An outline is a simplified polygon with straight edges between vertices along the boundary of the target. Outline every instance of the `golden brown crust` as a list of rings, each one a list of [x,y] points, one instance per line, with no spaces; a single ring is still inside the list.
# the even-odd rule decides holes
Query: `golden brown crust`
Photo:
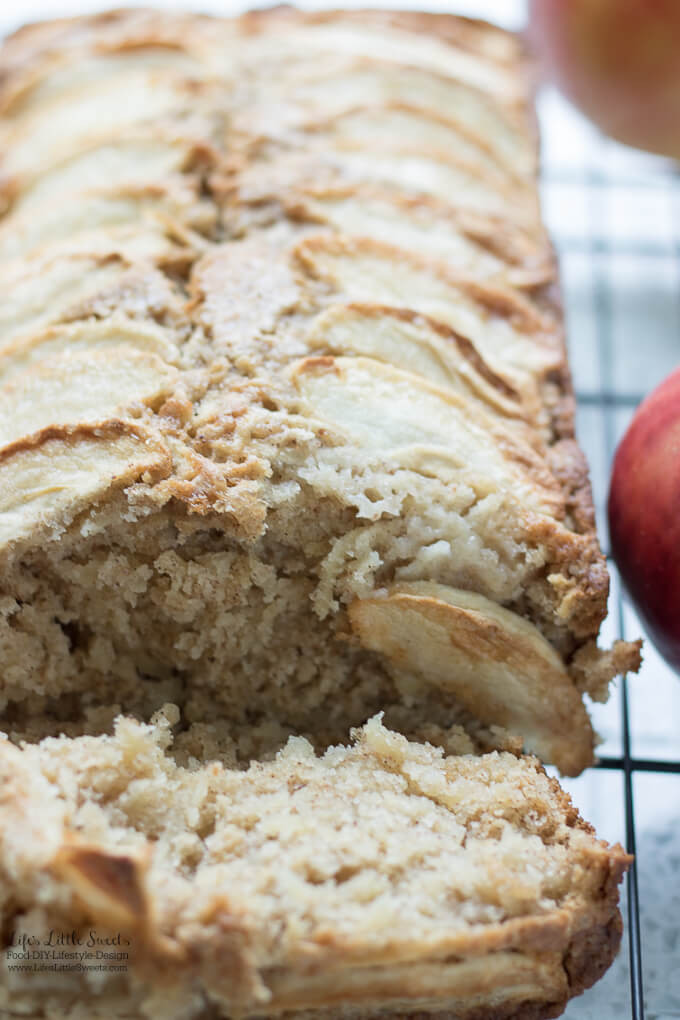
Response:
[[[112,853],[97,846],[86,846],[75,838],[70,842],[64,842],[49,866],[53,874],[70,886],[83,907],[112,927],[136,928],[148,922],[148,907],[144,884],[144,866],[141,860],[126,853]]]

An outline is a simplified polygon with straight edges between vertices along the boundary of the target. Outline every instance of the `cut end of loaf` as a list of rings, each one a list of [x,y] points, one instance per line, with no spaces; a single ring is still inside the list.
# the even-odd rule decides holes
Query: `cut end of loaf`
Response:
[[[431,745],[410,743],[374,718],[354,734],[354,746],[334,746],[318,757],[307,740],[292,737],[273,761],[236,772],[218,763],[180,767],[166,753],[169,722],[178,713],[169,705],[150,727],[120,718],[111,737],[52,738],[19,749],[0,743],[0,765],[7,792],[1,810],[0,872],[10,899],[3,904],[11,928],[35,934],[51,929],[123,931],[129,959],[126,975],[102,979],[112,1017],[118,993],[143,1015],[165,1003],[164,1017],[197,1016],[210,1006],[231,1015],[326,1014],[341,1003],[361,1015],[444,1012],[473,1016],[478,996],[490,995],[510,1017],[525,1001],[545,1015],[598,977],[618,946],[617,884],[629,861],[621,849],[598,842],[565,796],[534,760],[504,754],[446,757]],[[54,1006],[77,994],[98,1009],[88,978],[58,976],[48,986]],[[9,974],[9,1015],[32,995],[25,977]]]

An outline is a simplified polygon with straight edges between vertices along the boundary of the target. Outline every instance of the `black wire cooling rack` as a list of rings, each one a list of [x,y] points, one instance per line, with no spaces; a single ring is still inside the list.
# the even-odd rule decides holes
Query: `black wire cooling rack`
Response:
[[[616,384],[615,371],[616,358],[620,356],[612,307],[613,301],[612,267],[619,255],[638,260],[674,258],[677,270],[675,288],[680,299],[680,177],[667,165],[651,163],[651,178],[641,163],[641,171],[621,176],[620,163],[616,172],[598,166],[597,155],[604,151],[604,143],[596,142],[584,161],[585,169],[575,159],[569,168],[544,166],[545,190],[566,191],[577,197],[585,217],[586,229],[560,229],[560,216],[549,224],[558,253],[564,261],[575,254],[587,268],[592,326],[591,337],[596,349],[590,352],[598,379],[597,386],[579,390],[578,371],[575,375],[579,407],[593,413],[601,428],[605,462],[608,468],[615,450],[622,412],[630,414],[647,393]],[[680,775],[680,760],[635,757],[633,750],[629,681],[625,677],[620,683],[620,754],[601,756],[595,768],[617,772],[622,779],[625,840],[627,851],[636,855],[635,773],[667,773]],[[657,240],[652,225],[639,236],[616,236],[605,213],[607,191],[614,187],[624,189],[634,203],[636,189],[648,189],[662,186],[667,192],[669,216],[673,219],[668,234]],[[645,1003],[644,947],[638,884],[638,865],[634,863],[626,877],[626,935],[629,951],[630,1005],[632,1020],[644,1020],[656,1015]],[[618,637],[624,637],[624,603],[618,586],[612,611]],[[603,503],[599,500],[600,531],[605,533]],[[677,332],[677,355],[676,364],[680,364],[680,320]],[[573,350],[580,340],[570,332],[570,346]]]

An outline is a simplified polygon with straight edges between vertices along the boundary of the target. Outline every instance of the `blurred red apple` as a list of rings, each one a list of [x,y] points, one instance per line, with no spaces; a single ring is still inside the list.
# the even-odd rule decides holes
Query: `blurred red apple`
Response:
[[[608,510],[612,550],[624,582],[640,613],[654,642],[664,657],[676,670],[680,672],[680,369],[678,369],[644,400],[638,409],[616,453],[610,488]]]
[[[529,0],[529,35],[546,74],[553,79],[570,99],[605,132],[626,144],[680,159],[680,0]]]

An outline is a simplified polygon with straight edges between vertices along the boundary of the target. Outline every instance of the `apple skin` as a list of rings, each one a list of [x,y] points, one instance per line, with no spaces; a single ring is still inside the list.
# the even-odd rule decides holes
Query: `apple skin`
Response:
[[[552,78],[566,95],[607,134],[629,145],[678,159],[680,154],[680,3],[676,0],[529,0],[529,38],[547,77]]]
[[[640,405],[615,455],[608,505],[610,536],[613,554],[624,582],[657,648],[674,669],[680,673],[680,369],[677,369],[656,389]]]

